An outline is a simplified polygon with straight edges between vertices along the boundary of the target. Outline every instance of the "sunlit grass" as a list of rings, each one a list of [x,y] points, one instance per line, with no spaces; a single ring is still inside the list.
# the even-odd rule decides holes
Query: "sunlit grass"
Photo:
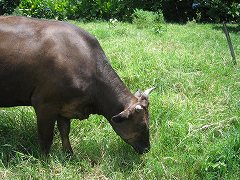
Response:
[[[0,109],[0,179],[5,178],[12,179],[18,177],[25,179],[34,178],[47,179],[51,178],[109,179],[211,179],[217,178],[234,179],[240,176],[240,124],[239,120],[240,112],[240,73],[239,65],[233,66],[225,37],[219,25],[189,23],[186,25],[166,24],[161,34],[155,34],[151,29],[138,29],[133,25],[125,23],[118,23],[114,26],[105,22],[80,23],[72,22],[95,35],[99,40],[113,67],[133,93],[138,89],[144,89],[154,86],[158,87],[151,95],[151,118],[150,122],[152,150],[147,154],[140,156],[128,145],[123,142],[114,132],[108,122],[102,116],[92,116],[86,121],[73,120],[71,131],[71,140],[75,155],[69,159],[62,153],[60,140],[57,130],[50,158],[45,159],[39,156],[36,127],[36,118],[32,108],[22,108]],[[240,59],[240,40],[238,32],[230,32],[238,62]]]

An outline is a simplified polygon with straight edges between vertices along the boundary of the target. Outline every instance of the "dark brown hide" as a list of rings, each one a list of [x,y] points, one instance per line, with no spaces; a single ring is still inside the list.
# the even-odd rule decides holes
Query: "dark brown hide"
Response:
[[[77,27],[67,23],[56,21],[50,21],[34,19],[22,17],[7,17],[0,17],[0,107],[25,106],[33,106],[36,112],[40,145],[41,151],[46,154],[49,152],[52,142],[54,125],[56,120],[59,129],[64,149],[72,153],[72,149],[69,141],[70,123],[70,119],[76,118],[81,119],[85,119],[91,114],[100,114],[105,116],[111,124],[116,132],[128,143],[132,145],[140,154],[150,147],[149,141],[148,118],[148,110],[146,105],[142,104],[144,98],[134,96],[123,83],[110,65],[98,41],[92,35]],[[141,112],[134,110],[136,105],[144,106]],[[149,101],[145,97],[145,104]]]

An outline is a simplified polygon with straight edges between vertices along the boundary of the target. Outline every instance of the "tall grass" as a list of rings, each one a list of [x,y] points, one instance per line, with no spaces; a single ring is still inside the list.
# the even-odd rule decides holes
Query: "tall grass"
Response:
[[[219,25],[189,23],[185,25],[168,24],[164,25],[164,32],[156,34],[151,28],[139,29],[134,25],[119,22],[114,26],[105,22],[80,23],[76,22],[71,22],[94,34],[99,40],[113,67],[133,93],[138,89],[145,89],[154,85],[158,88],[151,95],[151,116],[150,123],[151,143],[152,147],[150,152],[141,156],[135,153],[133,149],[122,141],[113,131],[111,127],[103,117],[93,115],[86,121],[73,120],[71,131],[71,140],[75,155],[71,158],[66,158],[61,149],[60,139],[57,130],[50,157],[46,159],[39,156],[36,128],[36,118],[32,108],[22,108],[0,109],[0,179],[30,178],[51,179],[59,178],[65,179],[151,179],[236,179],[240,177],[240,74],[239,65],[233,67],[225,37]],[[240,59],[240,41],[239,34],[235,31],[230,32],[238,61]],[[232,31],[237,29],[233,26]]]

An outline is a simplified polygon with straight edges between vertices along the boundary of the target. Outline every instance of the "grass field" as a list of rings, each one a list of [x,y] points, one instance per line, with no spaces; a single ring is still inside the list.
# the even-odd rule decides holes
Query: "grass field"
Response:
[[[36,125],[36,117],[31,107],[5,108],[0,109],[0,179],[119,179],[239,179],[240,175],[240,66],[232,64],[231,58],[225,36],[221,29],[221,25],[202,24],[189,23],[185,25],[167,24],[162,27],[163,32],[155,34],[151,29],[139,29],[134,25],[126,23],[117,23],[113,25],[106,22],[83,23],[71,22],[94,34],[99,40],[113,67],[133,93],[138,89],[145,89],[156,85],[156,89],[150,96],[151,106],[150,132],[151,136],[151,151],[144,155],[140,156],[128,145],[121,140],[115,133],[108,122],[101,116],[92,115],[87,121],[73,120],[70,137],[75,154],[72,158],[66,158],[62,152],[60,139],[57,129],[55,135],[53,147],[49,158],[40,157],[38,147]],[[232,25],[229,29],[235,51],[237,60],[240,64],[240,42],[239,29]]]

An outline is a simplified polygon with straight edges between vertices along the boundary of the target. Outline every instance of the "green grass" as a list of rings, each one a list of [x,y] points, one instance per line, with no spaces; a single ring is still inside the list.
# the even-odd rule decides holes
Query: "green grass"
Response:
[[[135,153],[133,149],[122,141],[114,132],[106,120],[100,116],[92,116],[86,121],[73,120],[71,131],[71,140],[75,155],[69,159],[62,153],[59,135],[57,129],[50,157],[46,159],[39,156],[36,127],[36,117],[32,108],[0,108],[0,179],[89,179],[238,179],[240,175],[240,65],[233,66],[225,37],[219,25],[189,23],[185,25],[169,24],[164,25],[161,34],[156,34],[151,29],[138,29],[135,25],[124,23],[118,23],[114,26],[104,22],[80,23],[72,22],[95,35],[99,40],[112,65],[129,88],[134,92],[139,88],[143,90],[152,86],[158,87],[151,95],[151,116],[150,123],[151,143],[152,147],[150,152],[141,156]],[[235,26],[231,26],[231,36],[238,63],[240,63],[240,38]]]

